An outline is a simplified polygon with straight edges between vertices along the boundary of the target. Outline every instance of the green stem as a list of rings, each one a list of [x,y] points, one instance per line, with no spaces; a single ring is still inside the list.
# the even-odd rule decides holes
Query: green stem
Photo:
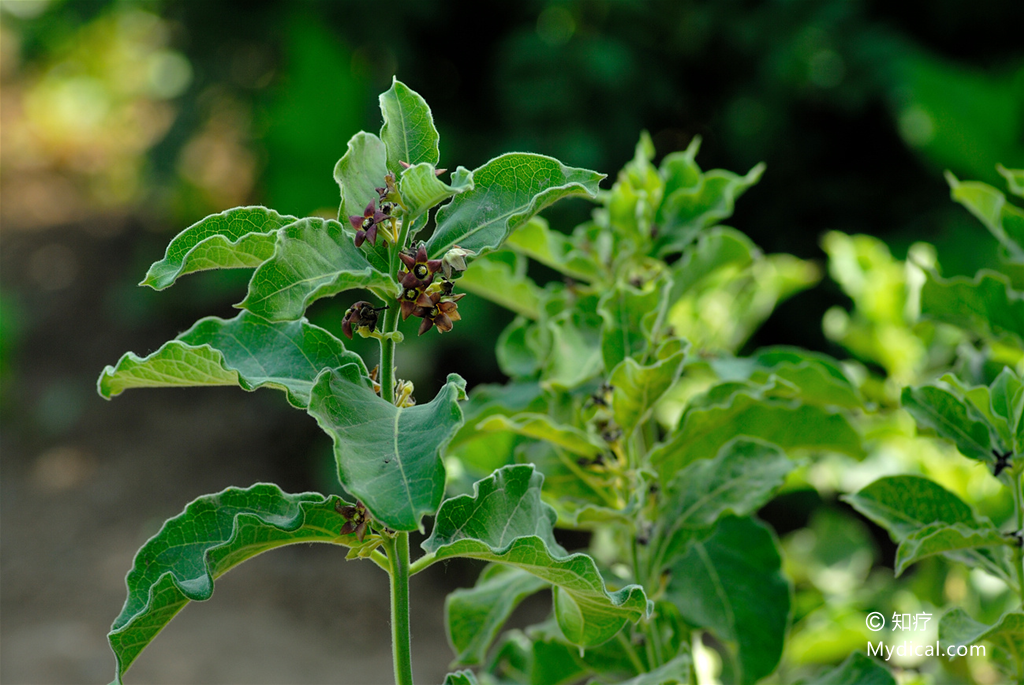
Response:
[[[381,386],[381,398],[393,404],[395,400],[394,392],[395,382],[395,354],[396,344],[393,338],[386,334],[393,333],[397,328],[400,314],[398,300],[393,300],[388,303],[389,308],[385,312],[382,328],[384,334],[380,341],[379,381]]]
[[[638,654],[628,638],[625,635],[625,631],[620,631],[617,635],[618,640],[630,661],[639,674],[645,673],[648,669],[644,665]]]
[[[396,685],[412,685],[411,646],[409,590],[409,549],[408,532],[398,532],[394,538],[385,537],[384,545],[391,564],[391,608],[392,646],[395,681]]]
[[[1015,509],[1016,528],[1018,536],[1024,534],[1024,492],[1022,482],[1024,474],[1014,474],[1014,485],[1013,490]],[[1017,577],[1019,602],[1024,608],[1024,549],[1021,545],[1019,536],[1014,547],[1014,564]]]

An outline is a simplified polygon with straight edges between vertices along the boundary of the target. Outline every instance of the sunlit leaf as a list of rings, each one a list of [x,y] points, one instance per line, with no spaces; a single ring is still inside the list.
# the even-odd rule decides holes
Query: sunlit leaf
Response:
[[[593,257],[576,248],[571,237],[550,229],[547,222],[541,217],[533,217],[508,237],[505,246],[527,256],[568,276],[588,282],[595,280],[601,275],[600,265],[594,261]]]
[[[998,443],[998,435],[993,435],[995,430],[978,410],[957,393],[952,392],[950,386],[925,385],[918,387],[907,387],[903,389],[901,397],[903,407],[922,425],[935,430],[938,435],[953,441],[964,456],[987,463],[993,460],[992,450]]]
[[[1006,179],[1009,191],[1013,194],[1020,197],[1024,197],[1024,169],[1009,169],[1000,164],[996,164],[997,171]]]
[[[279,233],[275,255],[256,270],[250,282],[248,295],[239,306],[270,320],[298,320],[313,301],[351,289],[374,288],[390,294],[397,292],[397,286],[391,278],[373,267],[338,221],[308,218],[292,223]]]
[[[744,685],[756,682],[773,671],[780,660],[789,615],[791,587],[781,571],[781,560],[774,535],[765,525],[751,519],[729,517],[720,520],[711,536],[692,544],[687,553],[673,563],[667,594],[689,624],[711,631],[724,646],[735,683]]]
[[[747,267],[761,252],[747,236],[734,229],[719,226],[702,233],[696,243],[686,250],[681,257],[671,268],[673,285],[669,297],[670,301],[674,302],[682,295],[704,279],[723,269],[737,270]]]
[[[431,164],[423,162],[403,171],[397,188],[410,218],[416,217],[435,205],[453,196],[474,189],[473,173],[461,166],[452,174],[451,184],[444,183],[435,172],[435,167]]]
[[[503,250],[489,253],[473,260],[469,267],[457,281],[459,288],[483,297],[521,315],[536,320],[540,315],[540,303],[542,291],[526,274],[526,260],[509,251]]]
[[[1005,195],[997,189],[982,182],[972,181],[961,182],[947,170],[946,179],[950,186],[952,198],[966,208],[985,225],[1007,251],[1011,258],[1016,261],[1024,260],[1024,210],[1007,202]]]
[[[589,170],[567,167],[553,158],[527,153],[509,153],[495,158],[473,171],[474,189],[459,195],[438,211],[436,219],[437,227],[427,244],[431,258],[440,258],[447,250],[456,245],[479,253],[499,247],[512,231],[546,206],[562,198],[577,195],[595,197],[602,175]]]
[[[151,266],[141,284],[161,291],[175,282],[179,276],[202,270],[221,268],[255,268],[273,255],[277,230],[297,220],[295,217],[280,214],[262,206],[239,207],[206,217],[178,234],[168,246],[164,258]]]
[[[325,369],[337,369],[347,364],[355,364],[366,373],[361,359],[357,354],[347,351],[341,341],[328,332],[301,319],[293,322],[273,323],[243,311],[231,321],[209,316],[200,320],[191,328],[143,359],[128,352],[116,364],[105,368],[98,382],[98,392],[109,399],[129,388],[237,385],[249,391],[266,386],[284,390],[293,406],[306,408],[314,379]]]
[[[823,673],[816,678],[807,682],[806,685],[897,685],[896,680],[887,668],[869,657],[862,652],[858,651],[851,654],[839,665]]]
[[[525,598],[547,587],[548,583],[522,569],[500,565],[491,565],[484,570],[473,588],[456,590],[448,595],[445,602],[445,614],[449,640],[456,654],[456,663],[463,665],[475,665],[483,662],[490,647],[500,630],[514,610]]]
[[[682,371],[685,359],[685,350],[680,350],[674,354],[650,365],[642,366],[633,358],[627,357],[612,370],[608,377],[608,383],[613,387],[611,407],[614,419],[627,437],[632,435],[633,431],[650,416],[655,404],[677,380]]]
[[[422,97],[397,79],[393,79],[391,88],[379,96],[380,108],[385,120],[379,136],[387,147],[387,168],[397,176],[402,170],[401,162],[413,165],[424,163],[435,165],[439,162],[439,135],[435,128],[430,108]]]
[[[465,398],[465,381],[453,373],[431,402],[402,409],[380,398],[351,367],[344,367],[339,372],[321,374],[313,388],[308,411],[333,439],[339,478],[346,490],[363,502],[376,520],[393,530],[408,531],[420,529],[422,517],[435,514],[443,496],[445,472],[442,456],[445,446],[461,425],[463,418],[458,401]]]
[[[140,549],[126,580],[128,595],[124,607],[112,626],[108,638],[117,658],[117,682],[151,641],[189,601],[202,601],[211,598],[215,579],[243,561],[271,549],[288,544],[323,542],[350,545],[358,544],[355,534],[343,536],[339,532],[347,520],[336,510],[337,496],[326,497],[315,493],[285,494],[274,484],[257,484],[245,489],[232,488],[196,499],[179,515],[165,522],[159,532]]]
[[[661,277],[637,287],[627,283],[618,283],[603,295],[598,305],[598,310],[604,321],[601,337],[601,350],[605,368],[610,370],[629,356],[643,361],[655,342],[665,324],[665,318],[670,303],[668,295],[672,282],[666,277]]]
[[[388,173],[385,145],[376,135],[360,131],[349,140],[346,153],[337,163],[334,169],[334,178],[340,187],[341,197],[341,204],[339,212],[339,222],[347,222],[350,215],[363,216],[367,203],[377,200],[379,196],[376,188],[384,186],[384,178]]]
[[[944,279],[929,271],[920,294],[920,310],[922,316],[954,325],[984,336],[992,337],[1007,334],[1014,336],[1017,346],[1024,345],[1024,294],[1013,290],[1008,277],[998,272],[983,269],[972,279],[961,276]]]
[[[504,467],[476,484],[473,496],[463,495],[446,500],[438,511],[432,533],[422,546],[437,559],[461,556],[516,566],[555,586],[555,614],[564,636],[573,643],[584,647],[601,644],[614,636],[628,621],[636,621],[649,614],[648,602],[641,587],[633,584],[610,593],[592,558],[582,553],[568,555],[554,540],[553,528],[556,518],[555,512],[541,501],[541,485],[544,477],[529,464]]]

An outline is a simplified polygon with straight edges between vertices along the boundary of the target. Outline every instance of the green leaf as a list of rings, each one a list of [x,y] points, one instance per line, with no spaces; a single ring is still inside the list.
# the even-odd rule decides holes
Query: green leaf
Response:
[[[423,98],[397,79],[393,79],[391,88],[379,96],[380,106],[385,121],[379,135],[387,147],[387,168],[397,176],[402,170],[401,161],[411,165],[425,163],[436,165],[440,158],[438,146],[439,135],[434,126],[431,110]]]
[[[474,673],[469,670],[460,670],[446,675],[442,685],[477,685],[478,682]]]
[[[366,204],[379,198],[376,188],[384,186],[384,178],[388,173],[386,158],[387,153],[383,141],[372,133],[359,132],[349,140],[346,153],[337,163],[334,169],[334,178],[340,187],[341,199],[339,214],[339,222],[348,223],[348,217],[354,215],[363,216]]]
[[[308,218],[295,222],[279,232],[275,255],[256,270],[250,282],[248,295],[239,306],[270,320],[297,320],[315,300],[348,290],[364,288],[377,289],[387,294],[397,294],[398,286],[390,277],[373,267],[338,221]]]
[[[446,500],[438,511],[432,533],[421,545],[438,560],[458,556],[470,557],[520,567],[554,586],[555,614],[560,628],[568,640],[582,647],[598,645],[612,638],[628,621],[636,621],[648,615],[650,609],[642,588],[633,584],[613,592],[608,591],[593,559],[582,553],[568,555],[554,539],[555,511],[541,501],[542,475],[530,465],[506,466],[476,484],[473,496],[465,495]]]
[[[541,369],[546,357],[546,351],[550,344],[550,340],[545,328],[520,315],[515,318],[502,332],[498,339],[495,352],[499,368],[506,375],[514,379],[526,379],[535,377]]]
[[[164,258],[151,266],[141,284],[161,291],[173,284],[179,276],[202,270],[221,268],[255,268],[273,255],[277,230],[297,220],[296,217],[281,214],[260,206],[236,207],[207,217],[178,234],[167,247]]]
[[[810,681],[804,685],[897,685],[896,680],[887,668],[863,653],[858,651],[851,654],[841,664]]]
[[[589,282],[596,280],[601,276],[601,266],[588,254],[578,249],[570,237],[549,228],[547,221],[540,217],[533,217],[509,236],[504,245],[570,277]]]
[[[473,260],[457,282],[460,288],[476,295],[483,297],[516,313],[535,320],[540,317],[542,291],[526,274],[527,260],[510,251],[501,250],[486,254]]]
[[[452,183],[449,185],[440,180],[433,164],[423,162],[403,171],[398,184],[398,189],[408,217],[412,218],[417,217],[435,205],[451,197],[473,189],[474,185],[472,172],[460,166],[452,175]]]
[[[1024,344],[1024,294],[1012,289],[1009,278],[1001,273],[984,269],[979,271],[973,279],[961,276],[945,279],[938,277],[934,272],[928,271],[920,295],[920,310],[922,316],[954,325],[989,338],[1005,334],[1013,335],[1017,346]]]
[[[442,456],[444,448],[461,425],[463,416],[457,401],[465,398],[465,381],[455,374],[450,374],[446,383],[431,402],[407,408],[400,408],[382,399],[365,384],[365,380],[349,366],[334,372],[322,374],[313,387],[308,411],[332,438],[340,481],[351,494],[359,499],[379,522],[394,530],[407,531],[420,529],[422,517],[435,514],[443,496],[445,472]]]
[[[982,222],[1006,250],[1014,262],[1024,260],[1024,211],[1006,201],[1006,196],[995,188],[984,183],[975,181],[961,182],[947,170],[946,179],[950,186],[952,198],[966,208],[978,219]]]
[[[661,474],[663,482],[667,482],[678,470],[695,460],[714,456],[720,446],[736,435],[745,435],[776,444],[785,451],[833,451],[856,457],[864,455],[860,436],[843,414],[832,412],[820,407],[760,398],[757,392],[740,390],[729,397],[725,402],[688,410],[682,417],[678,428],[669,438],[651,451],[650,462]]]
[[[231,320],[209,317],[200,320],[191,328],[143,359],[128,352],[112,367],[107,365],[98,382],[98,393],[108,399],[130,388],[236,385],[250,391],[266,386],[284,390],[293,406],[304,408],[308,405],[311,388],[316,377],[326,369],[335,369],[354,363],[364,375],[365,368],[359,355],[346,350],[342,342],[327,331],[302,320],[274,324],[244,311]]]
[[[544,333],[537,333],[532,342],[535,349],[541,352],[543,386],[551,388],[571,389],[598,375],[602,370],[602,334],[601,317],[594,311],[586,307],[578,306],[561,312],[545,322],[546,341]]]
[[[755,512],[766,503],[783,484],[787,476],[796,466],[776,445],[739,436],[725,444],[714,458],[692,462],[678,473],[660,498],[653,537],[655,573],[659,573],[675,559],[692,541],[709,532],[710,527],[725,515],[746,516]]]
[[[998,443],[998,436],[993,434],[995,430],[978,410],[961,396],[948,389],[934,385],[926,385],[918,387],[905,387],[902,392],[901,399],[903,406],[915,419],[919,424],[932,429],[940,436],[953,441],[964,456],[987,463],[993,460],[992,450]]]
[[[598,310],[604,321],[601,338],[601,350],[605,368],[612,369],[624,359],[630,357],[645,359],[661,331],[669,304],[669,291],[672,284],[667,277],[662,276],[644,284],[639,288],[627,283],[618,283],[602,297],[598,305]]]
[[[566,167],[557,160],[542,155],[523,153],[509,153],[495,158],[473,171],[474,189],[459,195],[437,212],[437,228],[426,245],[431,258],[440,258],[447,250],[456,245],[479,253],[499,247],[511,232],[545,207],[562,198],[577,195],[596,197],[598,184],[604,175],[584,169]]]
[[[880,526],[886,528],[897,542],[901,542],[912,534],[930,524],[937,522],[952,525],[960,523],[972,528],[978,527],[974,514],[970,507],[954,494],[929,479],[916,476],[893,476],[879,479],[854,494],[840,497],[859,512]]]
[[[997,164],[996,169],[1007,181],[1009,191],[1013,194],[1020,197],[1024,197],[1024,169],[1008,169],[1001,164]]]
[[[682,654],[672,659],[661,666],[626,681],[622,681],[617,685],[688,685],[691,681],[691,671],[692,663],[689,654]]]
[[[449,640],[456,654],[455,663],[462,665],[475,665],[483,662],[490,647],[500,630],[517,606],[527,597],[547,587],[548,583],[522,569],[500,565],[490,565],[482,572],[474,588],[456,590],[448,595],[445,602],[445,616]]]
[[[557,423],[547,415],[534,413],[521,413],[511,417],[500,415],[493,415],[478,424],[478,429],[484,431],[510,431],[520,435],[540,440],[586,458],[592,459],[607,452],[609,448],[598,439],[575,427]]]
[[[613,368],[608,378],[608,382],[613,388],[611,405],[614,419],[627,437],[650,416],[655,404],[678,379],[682,371],[685,360],[685,350],[680,350],[674,354],[651,365],[641,366],[635,359],[628,357]]]
[[[975,648],[979,642],[986,641],[993,645],[997,653],[993,661],[999,664],[1001,655],[1003,663],[1009,662],[1019,668],[1024,661],[1024,613],[1017,611],[1007,612],[992,626],[975,621],[960,608],[955,608],[944,615],[939,624],[939,639],[945,653],[951,649],[966,648],[967,654],[976,654]],[[1023,674],[1007,669],[1015,680],[1020,678]]]
[[[841,497],[859,512],[888,531],[894,540],[901,543],[931,524],[942,524],[946,526],[958,526],[983,532],[991,528],[991,523],[986,519],[977,519],[971,507],[954,494],[928,479],[915,476],[894,476],[879,479],[853,495],[845,495]],[[1009,582],[1013,576],[1006,559],[1005,551],[998,549],[975,548],[959,550],[952,549],[944,554],[949,558],[972,567],[978,567]]]
[[[709,539],[695,542],[688,552],[673,563],[667,595],[690,624],[711,631],[724,645],[735,683],[744,684],[753,683],[774,671],[781,656],[789,615],[791,589],[781,570],[781,559],[774,536],[768,527],[752,519],[728,517],[719,521]]]
[[[719,226],[702,233],[696,243],[684,252],[682,256],[671,268],[673,285],[669,297],[670,302],[675,302],[685,293],[711,275],[724,269],[741,270],[752,264],[755,258],[761,256],[761,252],[747,236],[735,229]]]
[[[963,523],[947,524],[939,522],[930,524],[911,533],[901,542],[897,551],[895,566],[895,575],[899,576],[910,565],[926,557],[982,547],[1008,545],[1007,539],[992,525],[967,525]]]
[[[316,542],[358,545],[355,535],[340,536],[340,530],[347,520],[335,509],[340,499],[312,493],[285,494],[274,484],[257,484],[245,489],[231,488],[216,494],[203,496],[190,503],[181,514],[165,522],[159,532],[141,548],[126,579],[128,595],[121,613],[114,622],[108,637],[117,659],[116,682],[120,683],[124,674],[147,645],[189,601],[204,601],[212,595],[215,579],[243,561],[271,549],[288,544]]]

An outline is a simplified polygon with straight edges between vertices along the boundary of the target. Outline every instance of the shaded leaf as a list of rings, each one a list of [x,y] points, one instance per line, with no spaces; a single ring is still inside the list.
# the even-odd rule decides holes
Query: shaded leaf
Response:
[[[544,333],[537,333],[532,341],[541,354],[543,386],[551,388],[571,389],[598,375],[602,370],[603,327],[601,317],[592,309],[582,305],[559,313],[545,322]]]
[[[961,608],[954,608],[943,616],[939,625],[939,642],[947,653],[952,649],[958,656],[960,651],[964,651],[968,654],[976,654],[978,643],[984,641],[994,646],[997,652],[993,661],[1014,664],[1018,669],[1024,661],[1024,612],[1012,611],[1005,614],[992,626],[975,621]],[[1024,674],[1010,672],[1016,679]]]
[[[617,685],[688,685],[691,681],[691,673],[692,661],[689,654],[682,654],[672,659],[661,666],[626,681],[622,681]]]
[[[841,664],[830,670],[823,673],[813,680],[809,681],[804,685],[897,685],[896,680],[886,667],[863,653],[858,651],[851,654]]]
[[[362,216],[367,204],[378,199],[376,188],[384,186],[384,178],[389,171],[386,162],[387,151],[382,140],[372,133],[362,132],[357,133],[349,140],[346,153],[336,164],[333,174],[341,193],[341,204],[339,212],[339,221],[345,223],[351,215]]]
[[[973,279],[961,276],[945,279],[938,277],[934,272],[928,271],[920,295],[920,310],[922,316],[954,325],[987,337],[992,337],[1007,334],[1014,336],[1017,345],[1021,346],[1024,339],[1024,295],[1012,289],[1009,278],[1001,273],[984,269],[979,271]]]
[[[624,359],[631,356],[643,362],[664,325],[666,313],[670,304],[668,296],[672,281],[663,276],[643,284],[639,289],[628,283],[618,283],[602,297],[598,305],[598,310],[604,321],[601,338],[601,351],[605,369],[612,369]]]
[[[627,357],[610,372],[607,382],[613,387],[611,407],[614,419],[627,437],[650,416],[655,404],[678,379],[682,371],[685,360],[685,350],[681,350],[668,357],[647,366],[641,366],[635,359]]]
[[[501,468],[475,485],[473,496],[463,495],[446,500],[438,511],[432,533],[422,546],[438,560],[456,556],[475,558],[520,567],[554,586],[555,615],[561,630],[569,641],[584,647],[601,644],[614,636],[628,621],[636,621],[649,614],[648,602],[640,585],[631,585],[614,592],[608,591],[593,559],[582,553],[568,555],[552,536],[556,513],[541,501],[541,485],[544,477],[530,465],[515,465]]]
[[[298,219],[260,206],[236,207],[207,217],[178,234],[168,245],[163,259],[152,264],[141,284],[161,291],[173,284],[179,276],[202,270],[220,268],[255,268],[273,255],[277,230]]]
[[[478,682],[474,673],[469,670],[461,670],[455,672],[446,674],[445,680],[443,681],[443,685],[477,685]]]
[[[165,522],[159,532],[141,548],[126,579],[128,594],[124,607],[112,626],[108,638],[117,659],[116,682],[120,683],[123,675],[146,646],[189,601],[204,601],[212,595],[215,579],[245,560],[281,545],[315,542],[358,545],[355,535],[341,536],[339,532],[347,520],[336,511],[337,497],[326,497],[315,493],[285,494],[274,484],[257,484],[245,489],[229,488],[217,494],[200,497],[189,504],[181,514]]]
[[[379,136],[387,148],[387,168],[397,176],[402,171],[401,161],[411,165],[425,163],[436,165],[439,160],[439,135],[435,128],[430,108],[422,97],[394,77],[391,88],[379,96],[380,108],[385,120]]]
[[[535,377],[543,366],[550,344],[550,336],[544,326],[536,325],[526,317],[519,315],[505,328],[499,337],[495,351],[499,367],[504,374],[514,379],[526,379]]]
[[[781,570],[781,559],[774,536],[766,526],[752,519],[728,517],[720,520],[710,538],[693,543],[688,552],[673,563],[667,595],[690,624],[711,631],[725,646],[726,656],[735,683],[750,684],[771,673],[780,660],[790,609],[790,587]]]
[[[473,171],[474,189],[459,195],[438,211],[436,219],[437,226],[427,245],[431,258],[440,258],[447,250],[456,245],[479,253],[499,247],[513,230],[524,223],[534,214],[559,199],[575,195],[594,197],[598,190],[598,183],[605,176],[592,171],[564,166],[558,160],[540,155],[523,153],[509,153],[495,158]]]
[[[457,401],[465,398],[465,381],[453,373],[431,402],[402,409],[380,398],[351,367],[343,367],[340,371],[322,374],[313,387],[308,411],[333,439],[339,478],[346,490],[363,502],[376,520],[393,530],[408,531],[419,529],[422,517],[435,514],[443,496],[445,473],[442,454],[445,447],[462,423],[463,417]]]
[[[463,665],[475,665],[483,662],[490,647],[500,630],[517,606],[527,597],[547,587],[548,583],[522,569],[499,565],[491,565],[484,570],[473,588],[456,590],[448,595],[445,602],[445,616],[449,640],[456,654],[456,663]]]
[[[904,387],[901,396],[902,405],[920,425],[933,429],[939,436],[952,440],[963,455],[987,463],[993,459],[992,450],[998,443],[998,436],[993,434],[995,430],[975,407],[960,395],[951,391],[948,386],[944,388],[937,385],[927,385],[918,387]]]
[[[1008,169],[1001,164],[997,164],[996,169],[1007,181],[1009,192],[1020,197],[1024,197],[1024,169]]]
[[[929,556],[990,546],[1000,546],[1008,544],[1007,540],[993,525],[966,525],[962,523],[948,524],[937,522],[925,526],[911,533],[900,543],[895,560],[895,575],[899,576],[908,566]]]
[[[856,457],[862,456],[863,449],[860,436],[843,414],[829,411],[821,407],[760,398],[757,391],[740,390],[721,403],[689,410],[682,416],[678,429],[665,441],[650,452],[650,463],[657,469],[665,483],[681,468],[696,459],[714,457],[720,445],[737,435],[743,435],[761,439],[777,445],[785,451],[833,451]]]
[[[293,406],[304,408],[308,405],[311,387],[318,374],[327,369],[337,369],[347,364],[356,364],[364,375],[365,368],[359,355],[346,350],[342,342],[327,331],[302,319],[293,322],[273,323],[243,311],[231,321],[209,316],[200,320],[191,328],[143,359],[127,352],[116,364],[105,368],[98,382],[98,393],[109,399],[130,388],[236,385],[250,391],[266,386],[284,390]]]
[[[961,182],[947,170],[945,177],[950,186],[952,198],[970,211],[978,220],[982,222],[1006,250],[1014,261],[1024,260],[1024,210],[1008,203],[1004,194],[995,188],[984,183],[975,181]]]
[[[275,255],[256,270],[250,282],[248,295],[239,306],[270,320],[297,320],[315,300],[348,290],[361,288],[376,289],[387,294],[396,294],[398,286],[390,277],[373,267],[338,221],[308,218],[293,223],[279,232]]]
[[[676,474],[669,486],[659,498],[657,519],[652,540],[655,573],[659,573],[694,540],[709,533],[711,528],[723,515],[746,516],[755,512],[767,502],[783,484],[787,476],[796,466],[782,451],[772,444],[739,436],[725,444],[714,458],[695,461]]]
[[[492,416],[479,423],[478,429],[484,431],[510,431],[528,437],[543,441],[583,457],[593,458],[607,451],[607,447],[596,438],[575,427],[557,423],[547,415],[534,413],[520,413],[512,417],[497,415]]]

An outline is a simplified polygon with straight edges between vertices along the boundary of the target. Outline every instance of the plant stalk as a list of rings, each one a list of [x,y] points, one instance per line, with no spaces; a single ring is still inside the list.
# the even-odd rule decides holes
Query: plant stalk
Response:
[[[1024,473],[1014,475],[1013,479],[1014,483],[1013,492],[1014,499],[1016,528],[1018,536],[1014,549],[1014,565],[1017,577],[1018,593],[1018,601],[1021,607],[1024,607],[1024,553],[1019,536],[1024,534],[1024,488],[1024,481]]]
[[[393,665],[396,685],[413,685],[411,658],[410,609],[409,596],[409,544],[407,532],[398,532],[394,538],[385,538],[384,545],[391,563],[391,616]]]

